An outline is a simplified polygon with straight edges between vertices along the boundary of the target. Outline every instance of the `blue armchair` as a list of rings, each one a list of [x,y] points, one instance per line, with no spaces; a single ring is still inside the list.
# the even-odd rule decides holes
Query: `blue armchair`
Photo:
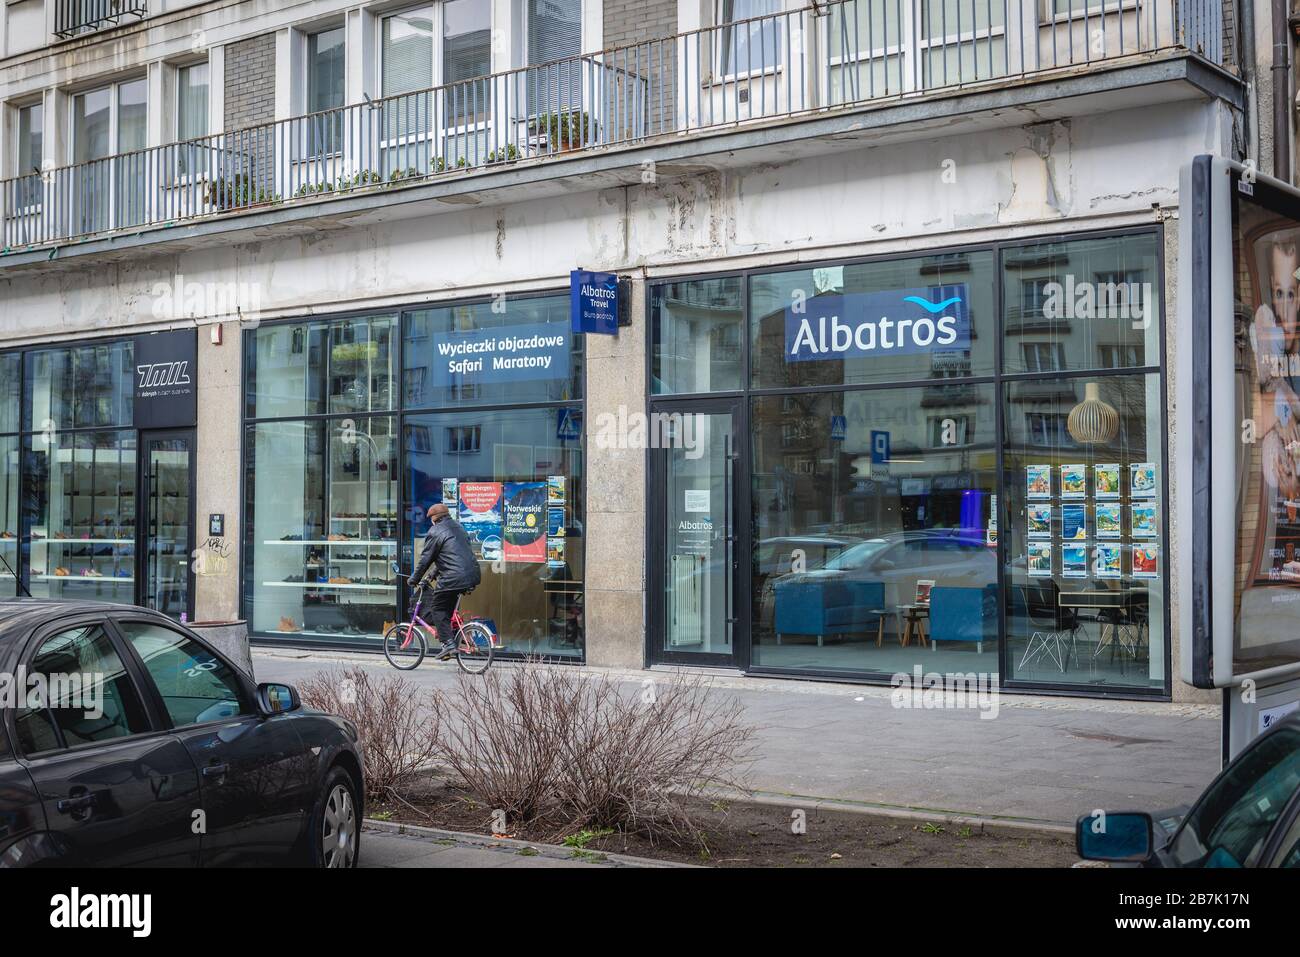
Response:
[[[997,605],[996,586],[990,585],[982,588],[943,586],[935,586],[930,593],[930,637],[932,642],[945,641],[975,641],[978,653],[982,653],[984,640],[992,640],[990,624],[996,627]]]
[[[884,607],[884,585],[880,582],[796,579],[775,582],[775,628],[777,644],[786,635],[815,635],[820,646],[826,636],[867,633],[872,627],[877,631],[877,645],[883,637]]]

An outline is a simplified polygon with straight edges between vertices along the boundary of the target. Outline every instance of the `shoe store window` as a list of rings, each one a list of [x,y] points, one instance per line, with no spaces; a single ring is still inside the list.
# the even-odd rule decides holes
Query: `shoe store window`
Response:
[[[20,473],[21,466],[19,424],[21,377],[21,355],[17,353],[0,354],[0,598],[15,597],[18,593]]]

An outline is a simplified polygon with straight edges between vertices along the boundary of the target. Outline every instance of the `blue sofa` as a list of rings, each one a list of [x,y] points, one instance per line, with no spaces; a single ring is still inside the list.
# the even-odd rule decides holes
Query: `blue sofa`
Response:
[[[997,589],[993,584],[982,588],[947,586],[937,586],[931,589],[929,614],[931,642],[956,641],[976,642],[978,652],[982,653],[984,640],[991,640],[996,632],[997,610]]]
[[[819,646],[827,636],[863,634],[876,630],[879,645],[883,632],[884,610],[884,585],[880,582],[795,579],[775,582],[775,628],[777,644],[787,635],[815,635]]]

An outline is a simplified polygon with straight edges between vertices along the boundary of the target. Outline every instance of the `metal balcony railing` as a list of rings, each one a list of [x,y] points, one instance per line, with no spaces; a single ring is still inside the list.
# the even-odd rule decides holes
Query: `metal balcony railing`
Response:
[[[67,39],[83,34],[118,25],[126,17],[144,18],[148,13],[146,0],[55,0],[55,34],[62,39]]]
[[[660,136],[689,134],[1016,79],[1163,50],[1189,51],[1218,64],[1223,61],[1221,8],[1217,0],[841,0],[443,85],[434,88],[0,180],[0,241],[11,250],[362,190],[380,190],[520,161],[625,145]]]

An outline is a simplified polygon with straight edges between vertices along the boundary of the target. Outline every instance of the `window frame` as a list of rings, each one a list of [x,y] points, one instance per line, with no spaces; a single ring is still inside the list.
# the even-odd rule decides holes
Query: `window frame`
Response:
[[[291,100],[298,106],[292,113],[301,126],[298,134],[293,137],[297,152],[292,161],[300,164],[330,161],[344,156],[346,151],[341,132],[337,149],[315,148],[312,144],[312,126],[304,121],[307,117],[347,108],[347,81],[349,60],[351,55],[346,19],[334,19],[302,26],[294,31],[294,45],[297,51],[297,69],[291,74]],[[342,80],[343,90],[340,104],[320,110],[313,109],[311,101],[312,85],[311,41],[314,37],[337,30],[342,34],[343,54]]]
[[[716,67],[706,82],[710,85],[722,85],[778,75],[786,68],[785,55],[787,48],[791,59],[803,53],[791,46],[790,26],[787,6],[784,0],[774,0],[776,9],[766,13],[753,14],[735,19],[726,19],[724,5],[734,0],[713,0],[711,7],[712,27],[715,37],[709,45]],[[740,68],[739,64],[729,64],[730,53],[738,46],[735,40],[737,24],[750,24],[748,36],[753,38],[752,23],[771,17],[775,30],[775,47],[776,61],[769,65],[760,64],[757,68]],[[766,31],[763,26],[757,26],[758,36],[762,37]],[[751,49],[747,38],[746,49]],[[866,59],[874,56],[873,50]],[[853,58],[856,63],[861,57]]]
[[[35,191],[37,201],[8,211],[7,218],[12,220],[28,216],[39,216],[44,207],[44,199],[45,183],[43,174],[47,131],[46,108],[44,97],[33,99],[21,100],[11,104],[10,125],[13,136],[13,148],[4,165],[12,171],[14,179],[34,175],[40,178],[41,188]],[[22,167],[23,157],[22,126],[23,114],[30,110],[39,110],[41,119],[41,160],[36,170],[32,173],[24,172]]]
[[[168,128],[176,153],[172,173],[173,185],[182,185],[203,180],[196,169],[185,169],[183,157],[195,151],[182,146],[195,140],[213,137],[212,118],[213,93],[211,59],[206,56],[175,62],[168,65]],[[185,138],[181,134],[182,76],[199,65],[207,67],[207,80],[205,88],[205,108],[202,125],[205,132],[196,137]]]

